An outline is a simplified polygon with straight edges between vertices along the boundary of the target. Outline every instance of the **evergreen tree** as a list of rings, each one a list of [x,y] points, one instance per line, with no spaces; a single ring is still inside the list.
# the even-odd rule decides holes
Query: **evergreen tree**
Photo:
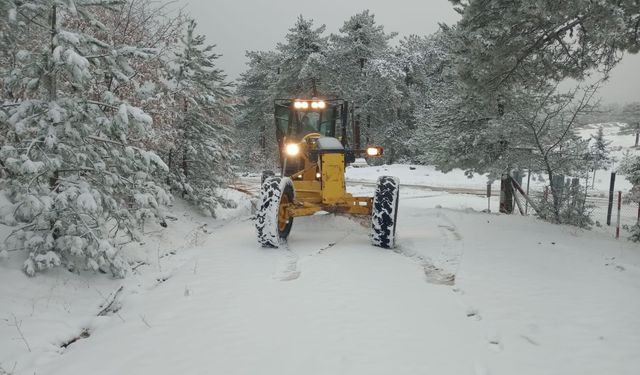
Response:
[[[248,70],[241,75],[237,93],[244,98],[244,102],[239,106],[239,113],[236,130],[236,141],[243,155],[249,155],[246,159],[247,166],[259,166],[263,169],[273,169],[278,155],[277,150],[273,115],[274,107],[274,100],[277,96],[276,84],[278,80],[278,71],[279,55],[274,52],[247,52],[248,62]]]
[[[167,167],[156,154],[128,144],[129,135],[148,132],[152,122],[150,117],[109,90],[91,91],[91,83],[97,77],[108,77],[117,81],[126,81],[132,72],[128,62],[132,56],[149,57],[154,51],[124,45],[116,46],[92,36],[84,25],[99,29],[104,26],[94,17],[96,10],[108,9],[109,2],[93,2],[89,3],[37,0],[28,2],[13,3],[16,22],[0,23],[2,36],[12,41],[2,53],[13,57],[14,63],[3,68],[2,96],[5,100],[0,117],[0,134],[7,135],[0,150],[0,159],[7,172],[0,185],[7,190],[15,208],[13,217],[5,218],[6,224],[19,225],[4,242],[3,249],[23,249],[29,254],[23,269],[30,276],[41,270],[60,265],[73,269],[110,270],[114,276],[123,276],[128,267],[117,246],[123,237],[140,238],[138,229],[145,219],[162,216],[161,208],[170,198],[151,176]]]
[[[394,68],[392,50],[389,43],[397,34],[384,32],[384,27],[375,23],[375,15],[366,10],[349,18],[340,29],[340,34],[331,34],[331,50],[327,65],[327,80],[331,81],[329,91],[350,102],[354,109],[355,119],[360,125],[364,137],[363,142],[370,144],[378,142],[385,146],[390,146],[387,155],[394,155],[394,145],[401,133],[408,134],[402,131],[403,123],[396,120],[401,101],[401,97],[396,85],[397,75]]]
[[[595,185],[595,180],[597,171],[601,169],[607,170],[608,168],[614,161],[610,153],[609,145],[611,144],[611,141],[607,141],[604,136],[603,128],[599,126],[598,131],[595,135],[591,137],[592,143],[590,147],[590,157],[592,164],[593,176],[592,189]]]
[[[285,43],[278,43],[276,50],[279,55],[280,62],[278,68],[277,93],[282,97],[299,97],[315,95],[321,80],[321,70],[327,51],[327,38],[322,35],[326,28],[324,24],[315,29],[312,21],[299,16],[295,25],[291,28],[285,37]]]
[[[245,155],[249,155],[253,165],[258,165],[266,169],[272,169],[278,156],[273,115],[275,98],[309,97],[317,94],[330,95],[324,84],[324,68],[327,50],[327,38],[322,35],[325,29],[325,25],[315,28],[312,21],[299,16],[294,26],[288,30],[284,43],[278,43],[274,51],[247,53],[249,69],[241,75],[238,94],[244,97],[245,101],[240,107],[237,131],[241,134],[241,148]]]
[[[174,57],[173,52],[184,32],[187,20],[180,12],[176,14],[164,4],[149,0],[127,0],[117,2],[112,9],[96,9],[96,19],[105,27],[98,29],[92,28],[88,25],[81,25],[93,36],[102,40],[108,40],[111,44],[127,46],[131,45],[154,49],[154,57],[150,59],[133,55],[128,61],[131,69],[126,80],[115,80],[108,77],[94,77],[93,87],[96,92],[107,90],[116,92],[122,97],[126,97],[131,104],[141,108],[152,116],[153,120],[152,128],[154,132],[148,132],[142,137],[135,137],[139,146],[152,150],[168,161],[169,152],[175,148],[177,136],[175,102],[170,83],[166,78],[166,66]]]
[[[456,71],[453,67],[455,44],[458,40],[452,36],[452,31],[446,29],[428,38],[411,41],[410,49],[403,48],[402,53],[407,55],[401,65],[407,79],[415,93],[411,96],[416,104],[414,110],[416,125],[415,135],[411,142],[416,153],[415,158],[418,162],[434,165],[445,172],[459,167],[470,173],[492,173],[496,178],[517,164],[509,150],[509,142],[507,132],[513,127],[504,129],[501,127],[499,106],[468,90],[460,81]]]
[[[581,79],[597,70],[607,72],[620,60],[621,52],[637,53],[640,49],[640,34],[637,29],[640,18],[640,3],[634,0],[610,1],[570,0],[561,1],[551,0],[534,1],[526,0],[450,0],[463,17],[457,26],[457,35],[462,41],[457,47],[457,62],[461,78],[475,90],[481,91],[492,90],[504,85],[516,84],[533,84],[550,80],[558,82],[565,78]]]
[[[171,183],[182,192],[184,197],[195,204],[208,214],[215,216],[215,210],[220,202],[225,206],[233,203],[221,198],[216,192],[231,175],[230,162],[233,156],[231,134],[231,114],[233,109],[229,102],[229,85],[223,72],[215,66],[215,60],[220,56],[212,52],[215,46],[205,44],[205,36],[195,34],[196,22],[192,20],[187,25],[186,35],[181,39],[180,50],[176,52],[176,59],[170,64],[169,75],[176,107],[174,109],[176,114],[177,148],[170,155]]]

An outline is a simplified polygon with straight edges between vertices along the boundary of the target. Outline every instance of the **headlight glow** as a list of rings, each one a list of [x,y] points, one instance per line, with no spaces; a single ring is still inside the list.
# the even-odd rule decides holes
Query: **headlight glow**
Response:
[[[317,107],[320,109],[325,109],[326,107],[326,103],[324,101],[321,101],[317,102]]]
[[[300,148],[298,144],[294,143],[290,143],[292,144],[287,144],[285,150],[288,156],[294,156],[296,155],[300,152]]]
[[[296,109],[300,109],[302,107],[302,103],[298,101],[294,102],[294,108]]]
[[[308,109],[309,107],[309,103],[307,102],[300,102],[302,110],[303,109]]]
[[[367,155],[372,156],[378,156],[380,154],[380,150],[376,147],[371,147],[367,148]]]
[[[314,109],[318,109],[319,107],[319,106],[318,102],[312,102],[311,104],[311,108]]]

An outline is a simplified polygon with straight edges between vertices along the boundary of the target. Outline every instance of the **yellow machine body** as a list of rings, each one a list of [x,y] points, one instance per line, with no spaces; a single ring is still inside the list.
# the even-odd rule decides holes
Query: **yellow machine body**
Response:
[[[356,197],[346,191],[345,168],[345,153],[340,151],[313,152],[314,140],[320,139],[320,134],[308,134],[299,144],[299,156],[304,162],[304,167],[290,176],[294,186],[295,196],[294,201],[287,203],[287,207],[281,207],[286,210],[286,216],[278,220],[287,220],[294,217],[309,216],[321,211],[355,215],[371,215],[373,198],[369,197]],[[312,156],[316,156],[318,158],[312,161]]]

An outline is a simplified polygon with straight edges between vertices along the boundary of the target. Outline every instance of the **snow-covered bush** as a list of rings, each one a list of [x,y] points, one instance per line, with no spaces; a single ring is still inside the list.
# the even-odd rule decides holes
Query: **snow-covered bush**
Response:
[[[626,178],[633,186],[629,194],[630,197],[633,202],[640,202],[640,156],[634,155],[626,154],[619,167],[620,172],[625,175]],[[630,230],[632,234],[630,240],[636,242],[640,242],[640,225],[636,224]]]
[[[555,202],[551,194],[539,194],[537,206],[538,210],[537,215],[544,220],[555,223],[571,225],[587,229],[591,228],[594,223],[591,217],[594,206],[586,201],[585,187],[578,183],[578,179],[566,179],[562,185],[555,188],[556,190],[557,202]]]
[[[151,117],[119,96],[118,92],[108,90],[112,83],[125,81],[134,73],[128,63],[131,56],[153,57],[153,50],[111,44],[88,33],[87,27],[100,29],[102,24],[93,17],[95,9],[108,9],[98,3],[86,6],[72,2],[40,1],[16,3],[18,21],[14,24],[0,23],[2,35],[11,35],[13,42],[3,46],[4,53],[13,57],[13,63],[1,67],[3,104],[0,119],[0,132],[4,137],[0,151],[0,158],[5,174],[0,182],[15,207],[12,219],[20,225],[2,243],[3,250],[26,250],[28,257],[24,264],[24,271],[30,275],[45,269],[62,265],[70,269],[109,270],[114,276],[123,277],[128,267],[119,251],[118,242],[122,237],[137,238],[139,225],[150,217],[162,217],[161,206],[169,202],[169,196],[157,182],[159,171],[168,170],[165,164],[156,154],[129,143],[130,136],[150,132]],[[49,26],[46,32],[38,31],[41,24]],[[96,82],[110,82],[96,88]]]

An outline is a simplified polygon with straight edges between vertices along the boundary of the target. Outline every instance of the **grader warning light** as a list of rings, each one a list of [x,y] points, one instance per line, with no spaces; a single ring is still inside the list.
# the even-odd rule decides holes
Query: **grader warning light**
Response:
[[[294,109],[301,110],[309,110],[307,109],[316,110],[321,110],[326,109],[327,105],[327,103],[323,100],[303,100],[297,99],[293,101],[293,105]]]
[[[393,249],[395,242],[399,189],[399,179],[389,176],[379,176],[374,196],[355,196],[346,191],[345,168],[360,155],[374,157],[382,155],[383,149],[376,146],[360,149],[350,147],[348,136],[360,133],[350,130],[348,103],[341,99],[332,100],[312,98],[308,99],[279,99],[275,101],[276,136],[280,150],[280,177],[271,171],[264,171],[259,205],[255,219],[259,243],[265,247],[278,247],[289,235],[295,217],[310,216],[320,211],[357,216],[368,216],[370,220],[370,236],[373,245]]]

